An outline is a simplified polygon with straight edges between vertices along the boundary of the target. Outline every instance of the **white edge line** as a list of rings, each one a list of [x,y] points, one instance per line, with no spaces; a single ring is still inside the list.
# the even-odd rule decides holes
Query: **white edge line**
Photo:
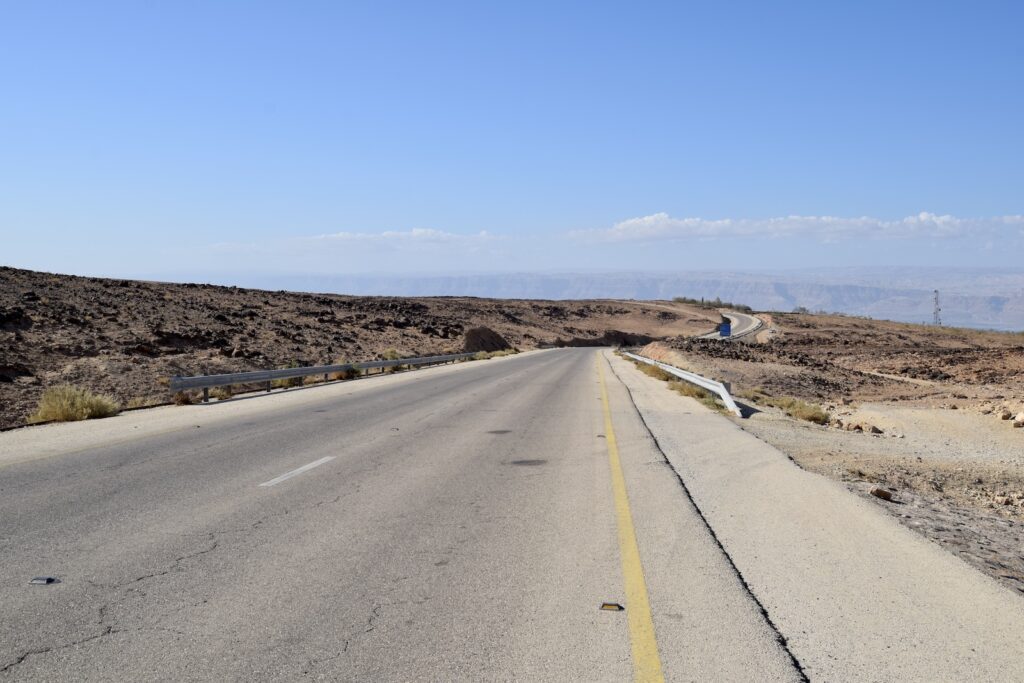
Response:
[[[268,487],[273,486],[293,477],[333,460],[336,456],[328,456],[309,463],[266,482],[259,484],[258,487]]]

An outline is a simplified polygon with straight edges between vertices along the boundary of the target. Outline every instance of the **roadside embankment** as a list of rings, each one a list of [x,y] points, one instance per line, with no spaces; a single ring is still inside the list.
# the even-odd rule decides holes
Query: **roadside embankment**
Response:
[[[1014,428],[1016,415],[1024,410],[1024,384],[1020,368],[1024,361],[1017,348],[1019,335],[942,329],[831,316],[775,315],[770,343],[730,343],[674,339],[645,346],[643,354],[731,384],[734,395],[748,404],[751,415],[736,424],[788,454],[801,467],[834,479],[1015,591],[1024,592],[1024,460],[1024,428]],[[796,401],[821,412],[823,425],[791,417],[784,407]],[[875,488],[887,490],[892,502],[868,494]]]

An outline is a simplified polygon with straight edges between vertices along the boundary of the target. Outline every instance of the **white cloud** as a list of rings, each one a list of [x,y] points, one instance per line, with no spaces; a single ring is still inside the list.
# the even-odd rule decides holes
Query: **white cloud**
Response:
[[[888,239],[989,237],[996,238],[1024,230],[1024,216],[1014,215],[986,218],[966,218],[922,212],[916,215],[890,221],[868,217],[845,218],[832,216],[791,216],[761,219],[729,219],[675,218],[663,213],[628,219],[606,229],[576,231],[570,234],[577,239],[602,242],[647,241],[741,237],[777,238],[808,237],[828,242],[852,239]]]

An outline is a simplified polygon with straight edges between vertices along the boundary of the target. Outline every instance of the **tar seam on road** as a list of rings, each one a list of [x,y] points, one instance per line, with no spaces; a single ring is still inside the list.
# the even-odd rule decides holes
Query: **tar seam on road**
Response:
[[[627,613],[635,681],[664,681],[650,608],[649,597],[630,508],[625,481],[613,426],[603,371],[599,357],[595,357],[600,384],[607,449],[609,456],[613,494],[616,513],[622,569],[625,585]]]
[[[291,478],[335,459],[335,456],[328,456],[302,466],[273,479],[258,485],[260,487],[269,487],[278,484]]]
[[[742,586],[760,612],[763,618],[775,635],[777,641],[790,660],[803,681],[810,681],[802,665],[790,650],[787,640],[772,620],[767,610],[757,597],[717,535],[707,518],[696,502],[679,472],[670,461],[637,405],[629,387],[606,359],[610,369],[625,389],[635,411],[644,427],[664,461],[674,474],[685,495]]]

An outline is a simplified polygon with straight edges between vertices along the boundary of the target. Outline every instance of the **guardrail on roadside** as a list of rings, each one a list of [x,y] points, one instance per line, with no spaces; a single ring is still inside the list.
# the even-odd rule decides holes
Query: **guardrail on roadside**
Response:
[[[187,377],[175,376],[170,378],[169,386],[172,391],[180,391],[188,389],[203,389],[203,402],[209,401],[209,388],[243,384],[266,384],[265,390],[270,392],[272,380],[291,379],[323,374],[326,382],[331,374],[355,370],[381,369],[406,365],[413,366],[436,365],[474,357],[474,352],[435,356],[372,361],[322,366],[303,367]]]
[[[743,414],[731,396],[728,387],[724,384],[675,367],[634,353],[626,352],[624,355],[634,360],[655,366],[681,379],[704,389],[717,395],[731,412],[742,418]]]

